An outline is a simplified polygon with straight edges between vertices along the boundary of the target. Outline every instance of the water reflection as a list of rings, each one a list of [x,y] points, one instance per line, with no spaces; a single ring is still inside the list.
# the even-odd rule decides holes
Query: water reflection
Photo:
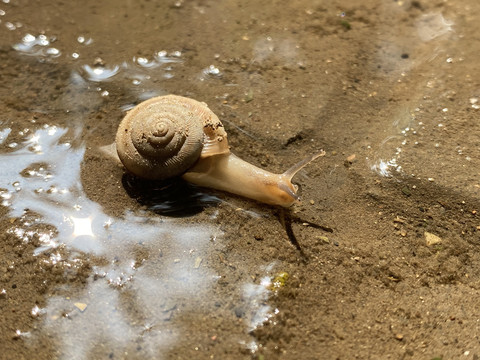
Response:
[[[68,249],[103,257],[109,264],[96,266],[93,274],[88,279],[88,284],[78,293],[65,285],[61,295],[50,298],[45,309],[32,310],[38,316],[44,316],[45,330],[62,340],[62,358],[77,359],[87,358],[91,349],[100,343],[109,344],[116,354],[123,354],[122,344],[130,344],[140,338],[147,339],[142,349],[151,355],[158,354],[161,347],[174,340],[179,331],[174,323],[165,324],[177,309],[176,303],[191,297],[198,299],[207,294],[218,277],[207,267],[202,265],[202,259],[207,258],[212,237],[220,237],[221,233],[209,226],[199,225],[180,225],[167,219],[153,218],[147,214],[126,213],[123,218],[111,218],[104,213],[99,205],[85,197],[80,181],[80,166],[85,149],[83,145],[75,148],[62,140],[68,129],[52,126],[46,126],[34,131],[14,151],[1,154],[0,159],[4,170],[0,177],[1,196],[12,217],[17,217],[9,232],[25,242],[37,241],[36,255],[46,252],[50,253],[50,264],[62,263],[64,267],[73,268],[78,260],[74,254],[69,258],[63,258],[61,254],[52,250],[62,245]],[[138,314],[134,315],[122,302],[123,294],[118,290],[127,289]],[[192,300],[184,306],[184,311],[195,311]],[[83,337],[72,336],[80,328],[85,329]],[[143,319],[132,325],[130,319],[133,315]],[[47,228],[39,224],[53,224]]]

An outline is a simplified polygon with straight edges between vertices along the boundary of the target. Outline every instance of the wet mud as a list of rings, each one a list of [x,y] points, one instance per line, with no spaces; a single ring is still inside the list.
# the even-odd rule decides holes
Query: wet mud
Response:
[[[478,63],[480,5],[474,1],[305,1],[260,3],[256,1],[86,1],[79,3],[4,0],[0,5],[0,323],[0,358],[9,359],[436,359],[477,359],[480,355],[480,216],[480,81]],[[218,191],[201,188],[177,179],[160,182],[141,180],[129,174],[100,149],[113,142],[118,124],[129,109],[150,97],[172,93],[205,102],[224,124],[232,153],[269,171],[280,173],[307,156],[325,149],[326,155],[309,164],[293,180],[301,187],[301,202],[285,210]]]

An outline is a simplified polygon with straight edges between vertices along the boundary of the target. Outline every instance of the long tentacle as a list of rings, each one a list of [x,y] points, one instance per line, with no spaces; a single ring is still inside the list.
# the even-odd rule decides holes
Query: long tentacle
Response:
[[[296,173],[311,162],[319,157],[321,157],[325,155],[325,151],[321,150],[320,152],[307,157],[301,161],[291,167],[282,174],[290,180],[291,180]]]

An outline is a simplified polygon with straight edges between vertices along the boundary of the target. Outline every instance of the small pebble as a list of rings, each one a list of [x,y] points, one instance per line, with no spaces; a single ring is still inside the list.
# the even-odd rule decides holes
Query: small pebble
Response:
[[[196,269],[199,268],[200,265],[203,259],[201,257],[197,257],[195,260],[194,268]]]
[[[88,304],[78,302],[74,303],[74,306],[82,312],[84,312],[87,307],[87,305]]]
[[[428,246],[430,246],[438,244],[442,242],[442,239],[438,236],[432,233],[426,232],[424,232],[425,239],[427,247]]]
[[[239,306],[234,309],[235,314],[237,318],[243,318],[241,317],[245,316],[245,309],[243,307]]]
[[[328,237],[324,236],[316,236],[316,239],[320,240],[321,243],[328,244],[330,243],[330,239],[329,241]]]

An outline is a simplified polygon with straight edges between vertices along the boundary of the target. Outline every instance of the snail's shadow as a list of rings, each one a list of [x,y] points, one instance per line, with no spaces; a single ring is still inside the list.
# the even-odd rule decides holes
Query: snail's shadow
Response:
[[[222,201],[219,198],[202,192],[199,188],[186,182],[180,178],[157,181],[142,179],[130,174],[124,174],[122,178],[122,183],[129,196],[137,200],[139,204],[146,206],[148,209],[158,214],[175,217],[185,217],[194,215],[201,212],[207,207],[216,205]]]

